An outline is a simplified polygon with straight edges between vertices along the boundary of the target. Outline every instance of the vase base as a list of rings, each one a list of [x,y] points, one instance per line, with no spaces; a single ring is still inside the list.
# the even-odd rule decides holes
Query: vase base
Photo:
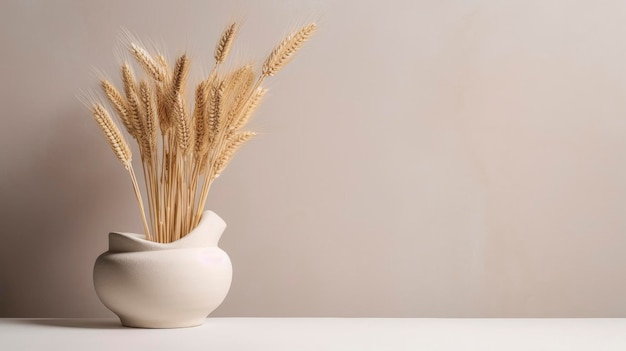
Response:
[[[136,328],[153,329],[165,329],[184,328],[195,327],[203,325],[205,318],[199,319],[179,321],[155,321],[141,320],[130,318],[120,318],[121,324],[126,327]]]

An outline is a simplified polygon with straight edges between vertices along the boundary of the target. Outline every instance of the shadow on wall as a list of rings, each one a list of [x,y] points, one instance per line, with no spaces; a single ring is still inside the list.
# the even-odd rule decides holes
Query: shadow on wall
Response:
[[[89,238],[94,230],[107,230],[103,228],[89,228],[98,209],[110,205],[102,201],[111,188],[106,186],[115,176],[114,172],[121,173],[107,162],[96,162],[92,160],[110,160],[96,154],[108,151],[104,140],[96,140],[97,130],[86,128],[87,123],[92,123],[88,112],[77,103],[75,107],[52,118],[52,127],[37,135],[46,135],[47,140],[26,141],[35,145],[26,152],[22,151],[9,164],[5,164],[0,181],[0,221],[3,230],[0,248],[0,317],[43,317],[40,312],[56,305],[60,315],[84,314],[92,299],[96,299],[91,282],[91,272],[95,258],[106,246],[106,235],[101,235],[102,245],[93,245],[94,238]]]

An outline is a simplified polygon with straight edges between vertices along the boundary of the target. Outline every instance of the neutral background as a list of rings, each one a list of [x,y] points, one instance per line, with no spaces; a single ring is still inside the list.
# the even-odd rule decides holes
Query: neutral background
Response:
[[[252,126],[262,134],[241,152],[213,188],[209,206],[230,224],[220,243],[235,265],[232,289],[216,316],[341,316],[436,317],[626,316],[626,1],[440,1],[326,1],[5,1],[0,2],[0,317],[62,317],[111,316],[96,298],[91,277],[94,259],[107,248],[107,231],[142,231],[129,180],[89,115],[76,98],[82,89],[97,89],[97,70],[106,72],[118,82],[116,51],[120,26],[164,44],[172,55],[188,50],[195,59],[194,77],[210,66],[213,46],[223,26],[232,18],[246,19],[234,53],[235,62],[263,58],[286,31],[309,20],[319,19],[320,31],[299,57],[268,85],[272,89]]]

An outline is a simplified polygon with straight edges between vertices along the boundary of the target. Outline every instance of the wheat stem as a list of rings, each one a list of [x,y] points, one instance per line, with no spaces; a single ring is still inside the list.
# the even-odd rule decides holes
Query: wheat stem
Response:
[[[128,168],[128,169],[132,182],[134,190],[139,206],[147,239],[152,240],[148,226],[145,214],[145,212],[142,199],[135,174],[132,166]]]

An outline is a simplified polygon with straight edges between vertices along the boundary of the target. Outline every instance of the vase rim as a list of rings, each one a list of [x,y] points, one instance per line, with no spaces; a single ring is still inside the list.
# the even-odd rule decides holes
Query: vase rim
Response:
[[[213,211],[207,210],[203,214],[197,226],[185,236],[175,241],[168,243],[160,243],[148,240],[144,234],[129,233],[123,232],[113,232],[109,233],[109,251],[114,252],[158,251],[162,250],[181,249],[199,247],[217,246],[219,238],[226,227],[226,222]]]

